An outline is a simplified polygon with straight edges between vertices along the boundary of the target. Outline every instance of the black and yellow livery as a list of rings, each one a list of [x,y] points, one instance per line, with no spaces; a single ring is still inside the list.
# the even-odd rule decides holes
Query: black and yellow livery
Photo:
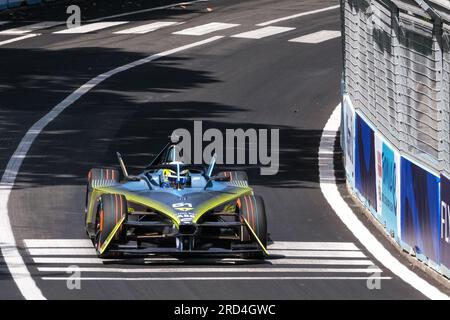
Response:
[[[129,176],[119,154],[119,159],[122,170],[103,168],[91,169],[88,175],[86,198],[86,230],[101,257],[117,256],[174,255],[236,255],[254,258],[265,258],[268,254],[266,247],[268,241],[265,209],[263,199],[255,195],[252,188],[248,186],[247,174],[240,171],[212,174],[214,163],[209,168],[199,165],[189,165],[178,159],[179,153],[176,144],[169,143],[149,166],[138,176]]]

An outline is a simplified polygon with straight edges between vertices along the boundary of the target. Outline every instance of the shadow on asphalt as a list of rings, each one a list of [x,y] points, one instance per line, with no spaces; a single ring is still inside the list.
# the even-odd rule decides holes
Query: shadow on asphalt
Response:
[[[224,133],[226,129],[280,129],[280,162],[278,174],[271,176],[261,176],[259,165],[231,168],[248,170],[250,184],[281,188],[318,188],[319,169],[317,156],[322,130],[304,130],[289,126],[260,124],[243,120],[242,115],[251,111],[240,106],[222,104],[212,101],[196,99],[194,95],[186,95],[193,99],[179,101],[176,94],[220,82],[212,72],[186,68],[189,58],[173,56],[164,58],[125,72],[109,79],[83,97],[63,113],[42,132],[33,145],[22,167],[15,188],[63,185],[84,185],[89,168],[100,166],[117,166],[115,152],[120,150],[132,174],[136,173],[147,165],[167,141],[167,137],[177,128],[186,128],[193,133],[193,121],[203,120],[203,131],[209,128],[217,128]],[[0,167],[5,168],[6,164],[22,137],[21,133],[27,130],[46,113],[77,88],[93,77],[113,68],[147,56],[140,54],[102,48],[83,48],[59,51],[2,49],[2,55],[11,57],[8,63],[0,61],[0,83],[6,84],[1,86],[0,99],[2,106],[0,113]],[[45,69],[30,61],[32,59],[46,59]],[[23,61],[20,72],[7,72],[11,68],[17,68],[16,59]],[[94,67],[85,66],[90,57]]]
[[[78,5],[81,10],[81,17],[82,21],[131,12],[149,9],[157,7],[169,5],[182,2],[189,2],[189,0],[136,0],[122,1],[100,0],[93,1],[89,0],[71,0],[69,1],[61,1],[54,3],[47,3],[44,5],[25,6],[10,9],[0,12],[0,20],[13,21],[65,21],[69,16],[66,12],[67,7],[71,5]],[[145,21],[163,17],[168,18],[175,18],[179,16],[199,12],[206,12],[205,9],[209,5],[202,3],[188,5],[178,6],[168,9],[154,11],[112,19],[109,20],[122,19],[128,21]]]

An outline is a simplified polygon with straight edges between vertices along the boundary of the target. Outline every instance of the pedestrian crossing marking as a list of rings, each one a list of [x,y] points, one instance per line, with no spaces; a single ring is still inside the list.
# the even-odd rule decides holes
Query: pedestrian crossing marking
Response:
[[[21,35],[39,30],[43,29],[47,29],[58,25],[64,24],[64,22],[56,21],[44,21],[46,22],[41,22],[14,28],[8,29],[1,31],[0,30],[0,35]]]
[[[256,39],[260,39],[278,34],[283,33],[294,30],[296,28],[284,27],[269,26],[269,27],[260,28],[258,29],[245,32],[230,36],[234,38]]]
[[[174,32],[172,34],[181,35],[202,36],[210,33],[227,29],[239,26],[239,24],[221,23],[217,22],[214,22],[210,23],[185,29],[180,31]]]
[[[130,22],[127,21],[119,21],[115,22],[97,22],[84,25],[77,27],[69,28],[54,32],[54,34],[83,34],[92,32],[104,29],[121,25],[122,25]]]
[[[58,273],[66,274],[75,270],[80,273],[80,280],[90,280],[107,281],[121,279],[125,281],[134,281],[139,278],[150,281],[169,280],[177,279],[184,280],[219,280],[223,279],[238,280],[306,280],[321,279],[325,280],[336,279],[346,280],[379,278],[390,279],[390,277],[381,277],[383,270],[378,267],[352,242],[310,242],[276,241],[268,246],[270,257],[265,260],[256,260],[237,257],[224,257],[183,258],[160,256],[150,256],[143,258],[122,258],[102,259],[98,257],[90,239],[25,239],[23,242],[27,251],[31,257],[34,269],[43,280],[57,280],[74,279],[73,276],[58,276]],[[210,274],[233,274],[229,277],[218,277]],[[151,277],[143,278],[138,276],[146,273]],[[182,274],[195,274],[195,276],[186,276]],[[112,277],[113,274],[126,276]],[[157,277],[164,274],[164,278]],[[244,276],[246,273],[252,276]]]
[[[180,24],[179,22],[154,22],[147,24],[118,31],[114,32],[114,34],[145,34],[151,32],[167,27]]]
[[[310,44],[316,44],[324,42],[333,39],[337,38],[341,36],[341,32],[339,31],[321,30],[323,31],[320,31],[309,34],[296,38],[289,40],[289,42],[305,43]]]

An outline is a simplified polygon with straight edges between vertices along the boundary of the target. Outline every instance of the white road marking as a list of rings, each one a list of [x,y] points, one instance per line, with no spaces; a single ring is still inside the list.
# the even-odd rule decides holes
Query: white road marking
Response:
[[[100,30],[107,28],[108,28],[129,23],[128,21],[118,21],[116,22],[100,22],[92,23],[84,25],[77,27],[64,29],[56,32],[53,33],[55,34],[83,34]]]
[[[307,250],[359,250],[354,243],[346,242],[307,242],[285,241],[277,241],[267,247],[269,250],[278,249],[286,249]]]
[[[320,187],[324,197],[340,219],[368,251],[383,265],[390,270],[401,279],[426,296],[431,299],[450,299],[448,296],[410,270],[395,258],[390,253],[370,232],[358,219],[342,197],[337,187],[335,178],[331,180],[329,172],[324,173],[319,166],[320,176]],[[326,134],[321,139],[319,150],[319,158],[324,162],[329,162],[330,164],[335,160],[327,154],[331,150],[324,146],[332,133],[336,139],[340,128],[341,118],[341,107],[339,104],[333,112],[322,131]],[[331,176],[334,177],[334,169]]]
[[[355,251],[359,250],[355,244],[350,242],[309,242],[287,241],[276,241],[268,246],[269,250],[275,249],[284,250],[282,249],[303,250],[346,250]],[[92,248],[93,246],[92,241],[88,239],[58,239],[24,239],[23,242],[27,248]]]
[[[114,34],[144,34],[155,31],[162,28],[166,27],[180,24],[180,22],[155,22],[151,23],[135,27],[118,31],[114,32]]]
[[[288,16],[272,20],[257,24],[257,26],[265,26],[275,24],[279,22],[280,22],[297,18],[305,16],[323,12],[336,9],[340,7],[340,5],[335,5],[328,7],[324,8],[301,13]]]
[[[342,259],[274,259],[272,260],[267,260],[264,265],[349,265],[370,266],[375,264],[372,261],[368,260]],[[78,265],[85,264],[100,264],[102,265],[110,263],[112,264],[117,263],[126,263],[126,260],[116,259],[111,259],[105,260],[98,258],[76,257],[33,257],[33,262],[37,264],[74,264]],[[213,258],[205,259],[184,260],[174,259],[162,259],[144,259],[143,264],[147,265],[158,264],[186,264],[195,263],[228,264],[244,263],[248,261],[243,259],[222,259],[218,260]]]
[[[178,35],[183,35],[200,36],[208,34],[214,32],[231,28],[239,26],[239,24],[221,23],[217,22],[214,22],[210,23],[194,27],[175,32],[172,33]]]
[[[29,34],[22,36],[18,37],[3,41],[0,42],[0,46],[1,46],[12,43],[19,41],[26,40],[24,39],[32,38],[38,36],[40,36],[40,34]]]
[[[349,251],[311,250],[270,250],[270,254],[281,255],[288,257],[330,257],[353,258],[364,258],[366,257],[363,252],[357,251]],[[77,255],[90,255],[95,256],[96,252],[94,248],[29,248],[28,250],[30,255],[35,256],[55,256],[59,255],[62,256],[66,255],[70,256]]]
[[[221,39],[221,36],[216,36],[204,40],[186,45],[141,59],[106,72],[90,80],[67,97],[42,118],[35,123],[28,131],[22,139],[16,150],[8,162],[0,183],[0,225],[0,249],[6,264],[11,275],[22,295],[27,299],[45,299],[42,293],[31,276],[18,250],[12,229],[8,211],[8,204],[11,192],[22,164],[36,138],[48,124],[52,122],[58,115],[84,95],[104,81],[119,73],[150,62],[163,57],[167,56]]]
[[[367,279],[376,280],[389,280],[393,278],[389,277],[380,277],[376,276],[362,277],[338,277],[334,276],[326,277],[267,277],[177,277],[165,278],[147,277],[145,278],[141,277],[137,278],[133,277],[132,278],[118,277],[72,277],[42,277],[42,280],[53,281],[65,281],[69,280],[92,281],[216,281],[239,280],[309,280],[369,280]]]
[[[302,251],[288,250],[270,250],[270,254],[282,255],[286,257],[329,257],[352,258],[364,258],[366,257],[363,252],[357,251],[322,251],[306,250]]]
[[[93,246],[92,241],[88,239],[24,239],[24,243],[27,248],[72,248],[70,247],[79,248],[92,248]]]
[[[367,260],[341,259],[275,259],[273,260],[267,260],[273,265],[360,265],[371,266],[375,264],[371,261]]]
[[[315,44],[323,42],[340,37],[341,36],[341,32],[340,31],[326,30],[316,32],[296,38],[289,40],[289,42],[306,43],[311,44]]]
[[[296,28],[284,27],[269,26],[269,27],[260,28],[258,29],[233,35],[231,37],[235,38],[256,39],[261,39],[270,36],[282,33],[293,30]]]
[[[286,258],[293,257],[310,257],[321,258],[325,257],[338,258],[364,258],[366,257],[357,247],[354,243],[346,242],[312,242],[278,241],[268,246],[270,254],[275,255],[281,255]],[[25,239],[24,242],[31,256],[63,256],[88,255],[97,256],[90,239]],[[68,263],[69,261],[73,263],[102,263],[101,259],[93,259],[81,257],[64,257],[44,258],[34,257],[36,263]],[[155,263],[172,261],[173,262],[182,262],[187,260],[165,257],[155,257],[143,259],[147,262],[151,262]],[[233,258],[216,259],[206,257],[195,261],[213,261],[230,262],[249,261],[245,259]],[[284,264],[294,264],[295,259],[284,259]]]
[[[29,33],[37,30],[49,28],[59,25],[63,24],[65,22],[57,21],[46,21],[20,27],[9,29],[1,31],[0,32],[1,35],[19,35]]]
[[[382,273],[381,269],[375,267],[363,268],[260,268],[256,267],[250,268],[227,268],[213,267],[205,268],[195,267],[191,268],[187,267],[169,268],[170,267],[158,268],[115,268],[83,267],[79,267],[76,271],[91,273],[203,273],[240,273],[268,273],[266,272],[275,273]],[[38,271],[43,272],[67,272],[68,268],[66,267],[38,267]]]
[[[10,23],[10,21],[0,21],[0,25],[4,25]]]
[[[49,257],[51,258],[43,257],[35,257],[37,258],[33,258],[33,262],[37,264],[91,264],[103,264],[105,263],[103,262],[108,260],[103,260],[99,258],[73,257]]]
[[[35,256],[57,256],[59,255],[64,256],[85,255],[96,256],[97,254],[95,249],[93,248],[29,248],[28,251],[30,255]]]

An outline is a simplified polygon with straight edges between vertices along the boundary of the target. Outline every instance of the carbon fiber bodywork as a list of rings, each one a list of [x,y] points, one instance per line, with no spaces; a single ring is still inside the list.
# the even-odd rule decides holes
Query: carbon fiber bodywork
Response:
[[[250,253],[268,254],[266,248],[246,219],[239,212],[238,204],[241,197],[253,197],[253,190],[248,185],[246,181],[209,181],[203,170],[197,169],[190,179],[199,180],[188,187],[179,188],[163,187],[156,181],[159,173],[157,167],[145,171],[132,179],[98,179],[88,183],[86,207],[86,230],[89,236],[94,242],[98,228],[100,204],[103,195],[120,195],[126,198],[126,212],[120,221],[116,219],[116,224],[108,236],[108,240],[98,250],[99,254],[106,252],[127,255],[145,255],[154,254],[177,255],[202,255],[206,254],[217,255],[238,255]],[[118,242],[115,233],[124,230],[122,238]]]

